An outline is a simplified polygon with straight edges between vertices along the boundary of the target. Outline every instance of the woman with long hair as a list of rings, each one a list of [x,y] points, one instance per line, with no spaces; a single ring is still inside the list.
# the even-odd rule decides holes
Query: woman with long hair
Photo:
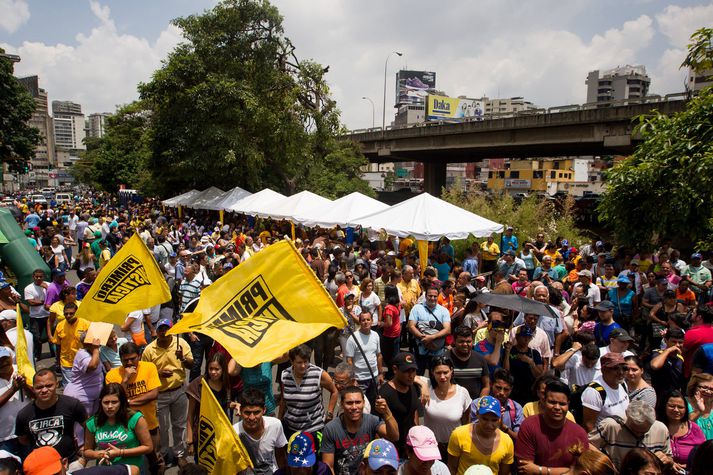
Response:
[[[66,271],[68,268],[69,260],[65,251],[65,247],[62,245],[61,240],[59,235],[54,235],[51,239],[50,247],[52,251],[54,258],[54,264],[51,268],[59,268]]]
[[[209,358],[206,368],[206,372],[202,377],[194,379],[188,386],[186,390],[186,394],[188,398],[188,412],[185,437],[186,437],[187,456],[194,455],[197,451],[197,438],[201,399],[202,384],[207,383],[227,417],[230,406],[231,396],[231,387],[228,369],[228,361],[224,355],[220,352],[216,352]]]
[[[627,367],[625,375],[627,388],[629,392],[629,397],[630,401],[639,400],[643,401],[652,407],[656,407],[656,401],[657,399],[655,390],[643,379],[644,367],[641,359],[637,356],[632,355],[625,358]]]
[[[76,262],[77,270],[78,275],[83,278],[85,272],[89,269],[98,269],[97,256],[91,251],[89,243],[84,243],[81,250],[78,254],[76,258]]]
[[[387,378],[390,379],[393,371],[391,367],[391,362],[394,356],[399,352],[400,346],[401,325],[400,318],[401,310],[400,299],[397,287],[392,284],[387,284],[384,289],[385,299],[386,305],[382,313],[381,349],[384,366],[387,368]]]
[[[617,475],[618,471],[610,459],[604,454],[597,450],[582,450],[582,446],[575,446],[569,451],[578,458],[570,473],[573,475]]]
[[[659,400],[657,419],[668,426],[670,437],[670,442],[675,468],[685,470],[686,464],[691,450],[705,441],[705,437],[699,426],[689,420],[689,413],[687,403],[683,394],[677,390],[669,392],[660,402]]]
[[[689,413],[689,419],[697,424],[703,432],[707,440],[713,440],[713,376],[707,373],[698,373],[692,375],[686,388],[687,398],[687,406]]]
[[[622,461],[620,469],[619,475],[661,475],[666,473],[665,468],[657,456],[648,450],[643,448],[632,448],[627,454]]]
[[[130,409],[125,390],[119,383],[109,383],[103,387],[99,397],[100,404],[96,414],[87,420],[84,438],[84,458],[89,459],[95,459],[99,465],[115,465],[122,464],[143,467],[144,456],[153,452],[153,445],[146,421],[141,412],[135,412]]]
[[[455,428],[469,422],[469,413],[472,400],[467,390],[453,381],[454,365],[450,358],[445,356],[437,356],[432,359],[429,369],[429,378],[419,377],[419,381],[427,387],[423,392],[428,393],[429,397],[425,406],[424,425],[433,430],[443,459],[447,459],[447,448],[450,435]]]

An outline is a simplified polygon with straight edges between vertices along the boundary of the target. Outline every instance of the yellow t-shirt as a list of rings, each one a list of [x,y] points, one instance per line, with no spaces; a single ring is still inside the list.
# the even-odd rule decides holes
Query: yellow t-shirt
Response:
[[[49,313],[53,313],[57,316],[55,321],[58,325],[58,323],[65,320],[64,313],[64,309],[65,303],[60,300],[51,305],[49,309]],[[81,305],[81,301],[76,301],[77,308]]]
[[[137,367],[137,372],[130,379],[126,387],[127,397],[130,399],[149,392],[161,386],[156,366],[152,362],[140,361]],[[131,408],[136,411],[140,411],[145,416],[149,431],[158,427],[157,410],[157,401],[154,400],[140,406],[135,406]],[[117,383],[121,384],[124,376],[124,368],[121,366],[111,370],[106,374],[105,383]]]
[[[475,445],[472,433],[473,423],[457,427],[451,434],[448,445],[448,454],[459,458],[459,462],[456,475],[463,475],[466,470],[473,465],[484,465],[489,467],[494,474],[498,473],[502,463],[507,465],[514,463],[514,445],[511,437],[498,429],[500,439],[498,445],[489,455],[485,455],[478,450]]]
[[[481,249],[483,252],[482,256],[482,260],[489,261],[496,261],[499,257],[500,250],[498,245],[494,242],[488,246],[487,240],[481,244]]]
[[[111,258],[111,253],[108,249],[104,249],[103,251],[102,249],[99,259],[99,265],[102,269]]]
[[[529,402],[523,406],[523,414],[524,418],[531,416],[540,414],[540,409],[539,405],[537,401]],[[567,412],[566,418],[572,422],[576,422],[574,417],[571,412]]]
[[[142,361],[150,362],[156,365],[157,370],[172,370],[172,375],[168,378],[164,378],[159,375],[161,384],[159,391],[163,392],[167,390],[175,389],[182,386],[185,381],[186,377],[185,371],[182,364],[176,356],[177,345],[179,341],[185,358],[189,360],[193,359],[190,347],[184,339],[180,338],[171,338],[171,342],[168,348],[163,348],[157,345],[157,340],[152,341],[145,349],[141,357]]]
[[[82,348],[82,344],[79,338],[80,332],[86,331],[89,327],[90,322],[82,318],[78,318],[72,326],[66,319],[58,323],[55,333],[55,341],[61,346],[60,351],[60,365],[65,368],[71,368],[75,357],[78,350]]]

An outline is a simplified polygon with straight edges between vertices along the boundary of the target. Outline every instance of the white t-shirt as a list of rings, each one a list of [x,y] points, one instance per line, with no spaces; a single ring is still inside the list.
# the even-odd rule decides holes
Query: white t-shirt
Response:
[[[568,384],[575,384],[579,386],[583,386],[593,381],[597,378],[601,377],[601,371],[599,367],[599,361],[591,368],[586,367],[583,363],[581,352],[577,351],[566,363],[565,368],[561,375],[561,380]]]
[[[25,287],[24,292],[24,300],[36,300],[44,302],[46,297],[46,289],[41,286],[37,285],[34,282]],[[43,318],[49,316],[49,312],[44,307],[44,303],[36,306],[30,306],[30,310],[29,312],[30,318]]]
[[[609,346],[605,346],[603,347],[599,347],[600,354],[600,358],[607,354],[611,351]],[[635,354],[631,351],[627,350],[620,354],[625,358],[629,356],[635,356]],[[596,366],[597,369],[600,369],[600,361],[597,361]]]
[[[150,317],[150,321],[155,325],[158,321],[160,318],[161,306],[160,304],[146,309],[141,310],[146,319],[146,317]]]
[[[594,284],[590,283],[588,288],[583,290],[586,290],[585,295],[587,297],[589,306],[593,306],[601,301],[601,292],[599,288]],[[574,286],[574,288],[581,287],[584,285],[580,282],[577,282]]]
[[[432,429],[435,435],[436,439],[439,443],[447,443],[452,432],[455,428],[461,425],[461,417],[470,407],[472,400],[467,390],[463,387],[459,385],[455,385],[456,391],[452,398],[442,400],[437,397],[433,388],[429,388],[430,400],[428,404],[425,408],[424,425]]]
[[[359,304],[363,311],[369,312],[372,316],[372,326],[376,326],[379,322],[377,308],[381,305],[381,301],[376,292],[372,292],[367,298],[363,297],[363,295],[360,295],[359,300]]]
[[[27,351],[29,360],[33,367],[35,366],[34,357],[34,344],[33,337],[32,333],[27,330],[23,330],[25,334],[25,337],[27,345]],[[17,327],[13,327],[6,331],[6,334],[9,340],[17,350]],[[17,363],[15,354],[13,354],[13,364]]]
[[[377,357],[381,352],[379,335],[374,331],[370,331],[369,336],[359,331],[353,333],[359,340],[361,346],[368,359],[368,364],[372,369],[374,376],[378,376]],[[359,381],[369,380],[371,376],[367,363],[359,350],[353,337],[349,336],[347,340],[345,352],[345,357],[353,359],[355,370],[355,378]]]
[[[57,258],[57,263],[60,264],[64,263],[65,261],[63,253],[65,249],[63,245],[62,246],[61,244],[56,247],[52,246],[51,248],[53,253]]]
[[[262,437],[258,440],[253,438],[243,430],[243,420],[232,426],[240,438],[255,464],[254,473],[258,474],[269,473],[273,473],[278,469],[277,462],[275,458],[275,449],[285,448],[287,444],[281,421],[275,417],[263,416],[264,430]]]
[[[601,377],[594,380],[602,385],[606,392],[606,399],[603,403],[599,391],[590,387],[585,389],[581,396],[582,406],[599,412],[596,422],[597,424],[606,417],[617,416],[626,419],[626,412],[629,402],[629,397],[624,385],[620,384],[617,389],[610,387]]]
[[[6,403],[4,406],[0,407],[0,441],[5,441],[15,437],[15,424],[17,415],[21,408],[25,406],[27,402],[22,402],[20,398],[20,391],[17,391]],[[11,389],[11,381],[0,378],[0,395],[4,394]],[[15,371],[17,366],[13,365]]]
[[[128,314],[127,319],[133,318],[134,320],[129,327],[130,334],[144,333],[143,321],[144,323],[144,314],[142,310],[134,311]]]

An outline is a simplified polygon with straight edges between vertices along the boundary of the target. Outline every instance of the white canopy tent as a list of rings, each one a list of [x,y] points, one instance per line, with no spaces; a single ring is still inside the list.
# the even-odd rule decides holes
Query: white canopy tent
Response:
[[[216,198],[224,194],[224,191],[216,187],[210,187],[197,194],[190,198],[185,204],[186,207],[197,209],[207,209],[203,207],[207,203],[209,203]]]
[[[254,210],[259,207],[274,205],[274,204],[287,198],[283,195],[268,188],[267,188],[244,198],[226,208],[227,211],[235,212],[250,215],[255,215]]]
[[[298,212],[292,219],[296,222],[309,226],[319,226],[325,228],[331,228],[337,226],[346,227],[350,221],[355,218],[385,210],[390,206],[358,192],[354,192],[310,211],[306,210]]]
[[[265,203],[255,208],[251,214],[262,218],[283,219],[291,219],[295,215],[302,212],[309,213],[318,208],[326,205],[332,203],[332,201],[305,190],[294,195],[288,197],[278,202],[269,204]]]
[[[193,188],[192,190],[165,200],[161,202],[164,206],[175,207],[181,205],[183,200],[187,200],[201,192]]]
[[[236,203],[240,200],[247,197],[253,194],[245,190],[240,187],[236,186],[236,187],[226,192],[216,200],[211,203],[209,209],[216,210],[223,210],[228,209],[232,205]]]
[[[377,231],[382,229],[389,234],[402,238],[412,236],[419,240],[430,241],[436,241],[444,237],[451,239],[466,239],[470,234],[480,238],[502,231],[504,226],[458,207],[424,192],[417,196],[384,210],[354,219],[348,224],[352,226],[358,225]]]

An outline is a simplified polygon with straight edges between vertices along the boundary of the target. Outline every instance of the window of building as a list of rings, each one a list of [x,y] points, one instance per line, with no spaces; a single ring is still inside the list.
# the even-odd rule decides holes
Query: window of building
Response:
[[[554,169],[557,170],[560,168],[560,163],[556,161],[554,163]]]
[[[543,171],[541,170],[535,170],[537,171],[533,171],[533,179],[539,179],[543,178]]]
[[[555,179],[557,175],[555,174],[558,172],[552,171],[550,173],[550,177],[551,179]]]
[[[505,171],[502,171],[498,172],[499,179],[500,178],[505,178]]]
[[[494,177],[494,173],[493,171],[489,171],[488,174],[488,178],[492,178]]]
[[[515,170],[511,170],[510,173],[510,178],[514,178],[516,179],[520,177],[519,172],[520,171]]]

